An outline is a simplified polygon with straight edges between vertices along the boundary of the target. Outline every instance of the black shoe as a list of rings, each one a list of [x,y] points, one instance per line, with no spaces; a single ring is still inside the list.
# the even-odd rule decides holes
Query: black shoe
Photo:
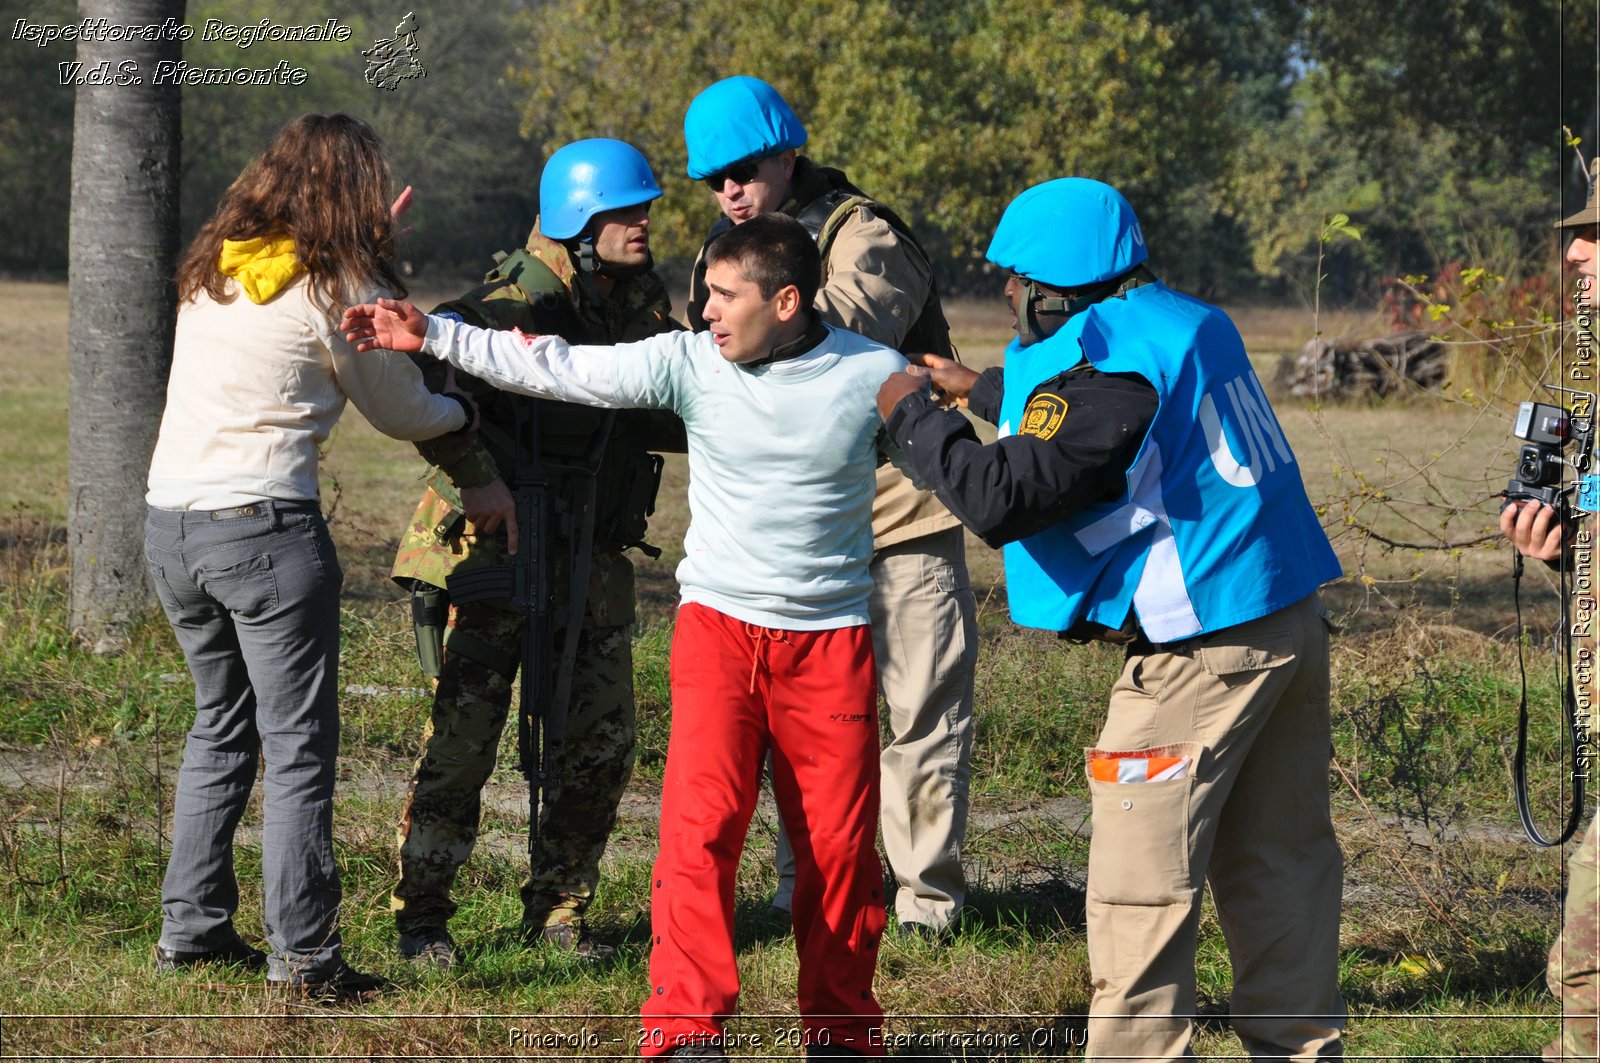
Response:
[[[221,949],[202,951],[181,951],[156,944],[154,965],[157,972],[165,973],[191,967],[216,964],[227,964],[236,965],[248,970],[260,970],[266,965],[267,957],[265,953],[250,946],[241,940],[237,939]]]
[[[415,929],[400,931],[398,949],[401,956],[414,967],[442,970],[452,969],[457,963],[455,944],[444,927],[420,927]]]
[[[522,932],[525,939],[532,943],[542,942],[586,963],[601,964],[609,962],[614,959],[616,951],[614,947],[600,942],[591,935],[585,923],[580,920],[575,922],[560,923],[539,928],[524,922]]]
[[[386,979],[346,966],[342,966],[329,977],[313,980],[296,978],[288,980],[267,979],[268,992],[286,997],[303,999],[315,1003],[367,1003],[379,996],[390,984]]]

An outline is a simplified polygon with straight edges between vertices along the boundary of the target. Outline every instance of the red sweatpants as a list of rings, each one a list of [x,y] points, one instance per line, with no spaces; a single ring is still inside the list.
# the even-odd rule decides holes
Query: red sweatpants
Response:
[[[737,1004],[739,981],[733,944],[734,883],[768,748],[772,753],[773,788],[797,861],[792,923],[800,963],[798,1005],[808,1044],[848,1046],[868,1055],[883,1055],[883,1047],[869,1043],[868,1030],[881,1027],[882,1013],[872,992],[878,945],[886,919],[875,840],[879,810],[877,696],[871,636],[867,625],[820,631],[779,630],[748,624],[692,602],[677,613],[671,663],[672,719],[662,801],[659,853],[652,879],[651,995],[641,1010],[645,1057],[661,1056],[686,1043],[718,1037]]]

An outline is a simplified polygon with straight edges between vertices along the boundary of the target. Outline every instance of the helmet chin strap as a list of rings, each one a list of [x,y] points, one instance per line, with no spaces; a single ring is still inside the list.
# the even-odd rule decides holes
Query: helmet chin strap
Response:
[[[1021,277],[1022,283],[1021,299],[1025,310],[1018,317],[1016,331],[1023,346],[1044,340],[1054,333],[1046,333],[1037,317],[1037,313],[1064,314],[1063,323],[1097,303],[1155,280],[1154,276],[1142,265],[1128,272],[1079,290],[1074,296],[1046,296],[1032,278]]]
[[[591,235],[585,234],[575,238],[575,246],[572,247],[579,274],[591,278],[598,273],[614,279],[623,279],[641,275],[648,272],[654,268],[653,255],[648,255],[643,263],[633,266],[621,266],[612,264],[600,258],[596,252],[594,239]]]

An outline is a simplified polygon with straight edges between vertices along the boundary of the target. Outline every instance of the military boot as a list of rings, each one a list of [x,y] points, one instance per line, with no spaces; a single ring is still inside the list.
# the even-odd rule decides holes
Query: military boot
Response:
[[[615,956],[615,947],[599,942],[591,935],[584,921],[580,919],[547,925],[541,925],[531,922],[524,922],[522,928],[523,938],[531,944],[544,943],[586,963],[599,964],[610,962]]]
[[[399,931],[399,954],[414,967],[446,970],[455,967],[457,960],[455,945],[445,928],[424,926]]]

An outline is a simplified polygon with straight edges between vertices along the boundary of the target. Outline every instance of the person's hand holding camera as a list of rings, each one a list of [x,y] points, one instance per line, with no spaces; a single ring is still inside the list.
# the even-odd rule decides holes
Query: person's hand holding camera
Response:
[[[1500,513],[1500,530],[1521,555],[1550,563],[1558,561],[1567,545],[1566,530],[1555,507],[1536,500],[1515,500],[1508,503]]]

